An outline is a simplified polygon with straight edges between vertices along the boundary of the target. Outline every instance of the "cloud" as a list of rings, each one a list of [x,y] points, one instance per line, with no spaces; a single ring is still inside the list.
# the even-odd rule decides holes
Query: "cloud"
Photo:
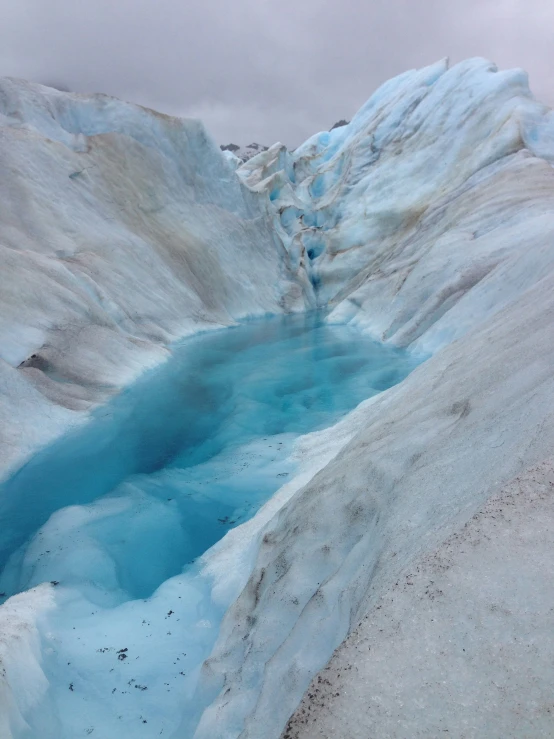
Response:
[[[328,128],[338,119],[351,116],[381,82],[409,68],[425,65],[448,55],[454,62],[470,56],[486,56],[503,68],[522,66],[530,73],[532,90],[544,101],[554,103],[554,82],[550,74],[551,44],[554,10],[551,0],[467,0],[456,3],[435,0],[282,0],[278,3],[261,0],[100,0],[85,2],[70,0],[0,0],[0,74],[27,78],[78,91],[100,91],[178,115],[201,117],[218,142],[270,143],[278,139],[293,147],[317,130]]]

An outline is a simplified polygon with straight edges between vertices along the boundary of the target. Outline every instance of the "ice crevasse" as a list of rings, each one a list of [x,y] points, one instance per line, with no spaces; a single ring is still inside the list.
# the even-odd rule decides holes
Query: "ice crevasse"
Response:
[[[347,126],[315,135],[292,153],[278,144],[236,168],[210,141],[198,124],[170,119],[106,98],[73,96],[10,80],[1,84],[1,154],[14,179],[1,185],[0,242],[12,287],[0,295],[0,370],[4,398],[0,410],[6,469],[69,426],[148,366],[163,360],[173,339],[202,327],[229,325],[241,317],[316,307],[329,307],[328,323],[350,323],[368,335],[430,358],[397,386],[366,401],[334,427],[298,440],[299,473],[248,522],[232,531],[206,554],[201,564],[224,615],[217,641],[199,676],[195,699],[205,710],[176,729],[174,737],[278,737],[310,684],[346,637],[416,559],[464,525],[501,486],[550,455],[554,438],[553,398],[554,116],[532,97],[523,71],[502,72],[485,60],[470,60],[450,68],[446,62],[398,76],[378,89]],[[0,687],[6,733],[24,737],[25,714],[45,691],[36,618],[56,604],[51,585],[10,598],[1,608],[3,672]],[[539,737],[547,719],[539,715],[534,731]],[[418,669],[407,660],[397,673]],[[483,672],[477,656],[472,669]]]

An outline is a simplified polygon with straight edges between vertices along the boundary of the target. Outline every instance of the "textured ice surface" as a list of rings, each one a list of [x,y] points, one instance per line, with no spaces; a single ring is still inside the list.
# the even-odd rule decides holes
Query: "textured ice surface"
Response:
[[[287,253],[273,231],[264,200],[243,187],[226,159],[198,121],[173,118],[104,96],[68,94],[19,80],[0,79],[0,165],[9,175],[0,181],[0,255],[3,287],[0,291],[0,388],[8,399],[0,402],[0,475],[30,450],[59,434],[61,428],[82,419],[83,412],[134,379],[144,369],[168,358],[167,346],[176,339],[202,329],[233,324],[238,318],[306,307],[302,285],[289,270]],[[34,412],[27,411],[31,397]]]
[[[532,98],[523,71],[501,72],[484,60],[470,60],[450,69],[444,62],[385,83],[346,127],[314,136],[291,155],[279,144],[243,165],[238,174],[254,192],[265,192],[274,209],[276,229],[288,248],[291,261],[306,269],[318,300],[334,308],[328,320],[350,323],[388,343],[427,351],[436,355],[401,384],[343,421],[334,456],[267,521],[250,579],[224,618],[218,641],[203,670],[201,686],[213,700],[201,720],[195,737],[257,738],[261,725],[269,735],[278,735],[310,681],[379,595],[388,590],[416,555],[438,544],[451,528],[462,524],[502,483],[549,455],[554,442],[552,293],[554,288],[554,177],[550,111]],[[334,429],[326,439],[332,446]]]
[[[42,641],[41,667],[48,690],[36,691],[35,705],[19,706],[20,692],[14,687],[15,702],[31,729],[13,727],[13,736],[41,739],[72,739],[92,730],[105,737],[170,736],[183,720],[188,725],[204,705],[192,697],[201,663],[210,653],[223,611],[238,594],[237,585],[212,594],[214,566],[201,569],[195,561],[230,529],[249,518],[298,469],[290,452],[297,435],[331,423],[362,400],[400,381],[415,366],[415,360],[402,352],[378,344],[347,327],[327,326],[316,313],[303,316],[253,321],[229,330],[202,334],[177,347],[170,362],[147,375],[98,412],[90,424],[39,453],[0,489],[2,527],[0,552],[6,565],[0,580],[0,591],[7,595],[52,582],[50,598],[57,606],[36,620]],[[219,579],[246,580],[251,570],[247,559],[219,567]]]
[[[341,642],[382,595],[410,568],[415,557],[436,547],[450,533],[461,527],[500,486],[550,454],[554,440],[554,418],[551,400],[554,394],[554,292],[552,279],[545,279],[506,309],[426,361],[397,386],[369,400],[336,427],[319,433],[304,446],[305,455],[316,460],[323,446],[326,466],[313,470],[315,474],[266,521],[254,560],[252,575],[224,617],[217,644],[203,669],[201,688],[211,700],[194,737],[257,738],[262,725],[268,736],[278,736],[315,673],[322,669]],[[454,621],[471,613],[471,602],[463,615],[457,602],[444,616]],[[409,679],[417,680],[418,666],[405,661],[403,669],[413,671]],[[366,692],[357,705],[362,711]],[[518,569],[513,577],[525,577]],[[525,602],[525,590],[517,590]],[[427,700],[434,700],[431,688]]]
[[[315,135],[291,154],[278,144],[249,161],[237,171],[243,180],[254,192],[265,192],[274,208],[276,229],[289,251],[291,262],[307,269],[319,303],[336,307],[328,320],[349,321],[384,341],[404,346],[415,343],[422,350],[434,353],[532,286],[543,271],[552,269],[554,228],[553,183],[554,142],[552,112],[533,98],[523,70],[500,71],[490,62],[475,58],[449,68],[446,61],[402,75],[384,84],[356,114],[349,125]]]
[[[317,677],[283,734],[284,739],[335,739],[340,736],[350,739],[461,736],[488,739],[552,736],[552,686],[554,682],[554,573],[551,566],[554,529],[554,468],[551,459],[519,475],[436,550],[417,559],[375,603],[359,627],[346,640],[322,674]]]

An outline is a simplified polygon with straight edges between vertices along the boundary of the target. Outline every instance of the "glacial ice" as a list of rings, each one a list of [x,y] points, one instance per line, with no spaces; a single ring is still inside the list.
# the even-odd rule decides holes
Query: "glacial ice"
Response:
[[[237,172],[252,190],[274,194],[276,180],[280,185],[279,197],[273,199],[276,227],[295,262],[302,263],[308,272],[320,303],[334,308],[329,321],[350,322],[382,340],[428,352],[437,351],[532,286],[552,251],[548,247],[552,202],[551,181],[554,156],[552,113],[532,98],[524,71],[499,72],[491,63],[476,58],[449,69],[446,61],[403,75],[384,84],[357,113],[349,125],[316,135],[291,154],[278,145],[250,160]]]
[[[287,254],[273,232],[263,199],[244,188],[200,122],[172,118],[101,95],[88,96],[65,93],[18,80],[0,80],[0,159],[3,171],[11,173],[0,182],[0,252],[2,263],[2,289],[0,293],[0,387],[6,387],[9,402],[0,406],[0,452],[3,474],[38,446],[56,437],[62,428],[83,420],[87,410],[111,396],[146,369],[169,357],[168,344],[196,331],[230,325],[245,317],[305,309],[304,289],[310,285],[290,272]],[[28,396],[35,395],[33,414],[24,411]]]
[[[416,563],[454,535],[510,481],[551,455],[554,327],[554,141],[552,112],[532,98],[524,71],[503,72],[480,58],[450,67],[446,61],[402,75],[380,87],[347,126],[317,134],[292,153],[279,143],[240,166],[218,151],[199,124],[172,119],[107,98],[67,95],[17,81],[2,81],[0,155],[17,177],[1,186],[0,227],[9,287],[0,297],[0,381],[8,394],[0,409],[4,471],[62,431],[171,352],[170,343],[190,332],[234,323],[247,316],[325,307],[327,331],[353,331],[345,365],[337,354],[308,357],[316,374],[298,372],[295,337],[271,344],[273,365],[247,347],[227,346],[223,376],[242,377],[254,389],[246,396],[209,381],[210,414],[203,413],[204,379],[217,377],[217,366],[197,375],[187,392],[191,412],[179,419],[177,358],[158,369],[160,397],[137,401],[138,414],[127,414],[133,389],[96,409],[91,422],[38,454],[4,484],[2,550],[9,558],[1,588],[33,588],[7,600],[0,610],[5,633],[0,655],[8,670],[0,694],[13,736],[45,736],[72,738],[96,726],[112,737],[112,721],[122,721],[129,735],[151,737],[161,726],[174,739],[242,739],[279,736],[310,683],[347,636]],[[395,659],[378,636],[375,650],[387,663],[387,685],[414,684],[420,663]],[[429,674],[441,649],[436,637],[464,611],[459,598],[434,611],[441,627],[426,633]],[[379,357],[400,361],[400,375],[371,377],[363,358],[372,340]],[[81,439],[90,453],[77,478],[61,474]],[[234,341],[255,324],[193,339],[204,346]],[[331,386],[340,406],[320,409],[309,388]],[[353,713],[363,710],[368,694],[351,680],[347,685]],[[62,535],[78,542],[83,559],[53,547]],[[183,489],[197,512],[184,536]],[[283,400],[277,417],[264,405],[270,386]],[[497,673],[483,661],[478,666],[490,695]],[[407,593],[404,609],[421,619],[423,603]],[[203,485],[210,478],[209,506],[222,521],[207,520]],[[333,715],[315,730],[340,736]],[[393,388],[368,397],[401,379],[418,359],[431,357]],[[475,736],[491,738],[490,733],[476,711]],[[484,573],[498,550],[482,547]],[[142,445],[138,431],[151,423],[155,433]],[[269,437],[283,449],[283,464],[269,450]],[[496,696],[501,715],[510,715],[506,697]],[[517,736],[517,723],[508,721],[502,736]],[[251,507],[241,506],[244,489],[253,494]],[[513,578],[526,575],[512,556]],[[58,458],[55,476],[40,470]],[[160,657],[167,662],[166,681],[159,676]],[[537,623],[552,623],[547,612],[536,614]],[[466,683],[452,716],[468,697]],[[134,387],[147,387],[155,375],[148,375]],[[434,691],[422,696],[424,707],[432,704]],[[96,687],[83,693],[83,675]],[[128,548],[117,538],[128,529]]]
[[[441,735],[481,737],[548,737],[553,731],[549,708],[554,669],[552,642],[552,610],[554,606],[554,573],[551,566],[554,525],[554,467],[551,459],[528,469],[502,488],[463,526],[432,551],[417,557],[370,609],[361,623],[335,654],[322,675],[313,682],[282,736],[290,739],[334,739],[338,736],[359,739],[374,736],[396,738],[410,736],[435,737]]]
[[[554,434],[551,412],[553,331],[551,322],[554,243],[554,177],[550,111],[533,99],[523,71],[501,72],[484,60],[471,60],[449,69],[446,63],[403,75],[382,87],[346,127],[315,136],[290,155],[277,145],[237,170],[247,186],[273,197],[275,227],[296,263],[305,267],[319,302],[332,308],[328,321],[348,322],[382,341],[435,355],[402,383],[343,421],[351,437],[335,446],[335,456],[267,522],[251,577],[224,618],[218,641],[204,666],[201,684],[211,701],[195,734],[196,739],[258,737],[260,725],[277,737],[313,677],[366,612],[422,551],[429,551],[466,520],[506,481],[550,455]],[[371,696],[353,688],[358,712]],[[317,730],[340,736],[340,726],[318,723]],[[396,662],[395,670],[418,670],[417,665]]]

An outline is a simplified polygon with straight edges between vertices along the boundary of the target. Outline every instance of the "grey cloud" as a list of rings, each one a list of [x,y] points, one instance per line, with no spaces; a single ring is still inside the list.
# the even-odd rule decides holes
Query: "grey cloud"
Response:
[[[554,84],[550,74],[551,44],[554,10],[550,0],[467,0],[455,3],[442,0],[285,0],[278,3],[261,0],[101,0],[80,3],[73,0],[0,0],[3,21],[0,30],[0,74],[22,77],[78,91],[101,91],[176,115],[201,117],[218,142],[271,143],[278,139],[293,147],[315,131],[330,127],[339,118],[350,117],[380,83],[397,73],[449,56],[454,62],[475,55],[488,57],[504,68],[522,66],[530,73],[532,90],[545,102],[554,102]]]

